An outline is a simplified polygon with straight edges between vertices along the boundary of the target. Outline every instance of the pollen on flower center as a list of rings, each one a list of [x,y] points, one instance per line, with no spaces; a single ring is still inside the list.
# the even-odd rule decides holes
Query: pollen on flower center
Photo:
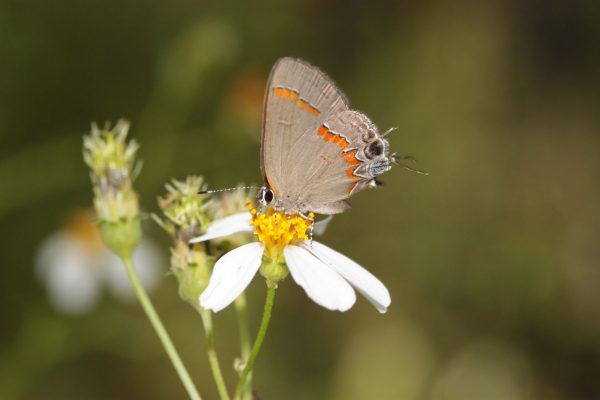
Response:
[[[260,214],[253,206],[251,202],[247,202],[247,207],[252,215],[251,224],[254,228],[254,233],[265,246],[267,254],[276,261],[280,259],[283,253],[284,247],[290,244],[294,245],[304,240],[308,239],[308,233],[313,223],[297,214],[291,215],[287,215],[272,208],[268,208],[266,213]],[[313,218],[312,212],[309,216]]]

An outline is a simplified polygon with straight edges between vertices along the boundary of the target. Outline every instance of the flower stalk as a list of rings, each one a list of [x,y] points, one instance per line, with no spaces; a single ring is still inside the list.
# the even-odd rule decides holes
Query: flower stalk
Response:
[[[251,340],[248,326],[247,303],[245,292],[243,293],[234,301],[238,322],[238,326],[240,338],[241,358],[243,360],[248,360],[251,352]],[[250,372],[248,376],[247,381],[243,390],[242,400],[252,400],[252,372]]]
[[[224,379],[221,370],[218,358],[214,341],[214,333],[212,319],[212,315],[210,311],[199,308],[198,310],[202,319],[206,340],[209,363],[218,392],[221,400],[228,400],[230,399]]]
[[[240,378],[236,387],[235,392],[234,400],[241,400],[243,391],[251,372],[252,372],[255,361],[261,349],[267,332],[271,317],[275,296],[276,286],[268,286],[264,309],[258,333],[253,346],[251,352],[241,373]]]
[[[191,400],[202,400],[192,380],[169,336],[144,289],[135,271],[131,258],[125,258],[123,262],[131,281],[137,296],[145,312],[169,357]]]
[[[166,185],[167,196],[157,199],[164,215],[164,219],[153,214],[154,220],[171,235],[173,242],[171,249],[171,271],[178,281],[180,298],[192,306],[200,315],[203,325],[206,340],[209,365],[221,400],[230,400],[219,362],[215,344],[215,336],[211,312],[200,307],[198,298],[206,287],[215,258],[207,254],[203,245],[188,244],[189,239],[204,231],[210,219],[210,207],[211,203],[210,198],[197,194],[206,188],[201,176],[189,176],[183,181],[174,180]]]

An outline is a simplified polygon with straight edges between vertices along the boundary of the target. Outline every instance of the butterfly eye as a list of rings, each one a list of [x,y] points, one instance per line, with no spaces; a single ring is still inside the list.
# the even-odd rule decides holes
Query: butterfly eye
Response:
[[[260,190],[258,195],[260,203],[265,206],[270,204],[274,199],[274,194],[272,190],[270,188],[263,186]]]
[[[365,149],[365,154],[366,154],[368,158],[372,159],[373,158],[381,155],[384,151],[384,144],[381,140],[377,140],[373,142]]]
[[[264,199],[266,204],[269,204],[273,201],[274,197],[274,193],[269,189],[267,189],[264,195]]]

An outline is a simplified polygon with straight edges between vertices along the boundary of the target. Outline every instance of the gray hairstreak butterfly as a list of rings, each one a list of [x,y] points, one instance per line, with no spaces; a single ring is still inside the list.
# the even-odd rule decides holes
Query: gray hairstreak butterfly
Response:
[[[355,193],[368,187],[378,187],[376,177],[389,170],[396,161],[396,155],[389,152],[389,144],[386,136],[391,130],[381,134],[371,120],[363,113],[350,109],[348,100],[329,77],[319,69],[300,59],[280,58],[272,68],[265,95],[261,147],[261,168],[265,182],[258,195],[262,205],[269,205],[288,214],[295,213],[306,215],[310,212],[325,214],[338,214],[351,208],[345,200]]]

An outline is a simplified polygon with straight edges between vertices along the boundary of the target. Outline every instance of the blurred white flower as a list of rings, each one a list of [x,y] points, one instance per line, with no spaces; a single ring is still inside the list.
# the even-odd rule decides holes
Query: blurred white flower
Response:
[[[356,299],[353,287],[369,300],[382,313],[386,312],[391,300],[388,290],[379,280],[365,269],[347,257],[320,243],[308,240],[307,232],[311,227],[311,222],[298,215],[289,216],[271,209],[260,215],[249,205],[250,213],[239,213],[214,222],[201,237],[190,240],[194,243],[226,236],[238,232],[254,231],[259,240],[236,248],[219,259],[215,265],[208,286],[200,297],[200,306],[217,312],[231,304],[246,288],[259,269],[269,285],[275,285],[290,272],[293,278],[317,304],[331,310],[345,311],[352,307]],[[263,263],[263,255],[269,260]]]
[[[80,315],[92,309],[99,301],[105,288],[119,300],[126,301],[135,299],[135,295],[125,269],[117,256],[105,247],[101,240],[100,233],[93,219],[93,213],[86,211],[80,211],[73,214],[66,225],[58,231],[53,233],[40,244],[36,257],[36,275],[46,287],[50,303],[60,312],[71,315]],[[141,282],[148,291],[155,288],[163,274],[162,266],[164,258],[159,249],[148,239],[143,239],[133,255],[133,260]]]

